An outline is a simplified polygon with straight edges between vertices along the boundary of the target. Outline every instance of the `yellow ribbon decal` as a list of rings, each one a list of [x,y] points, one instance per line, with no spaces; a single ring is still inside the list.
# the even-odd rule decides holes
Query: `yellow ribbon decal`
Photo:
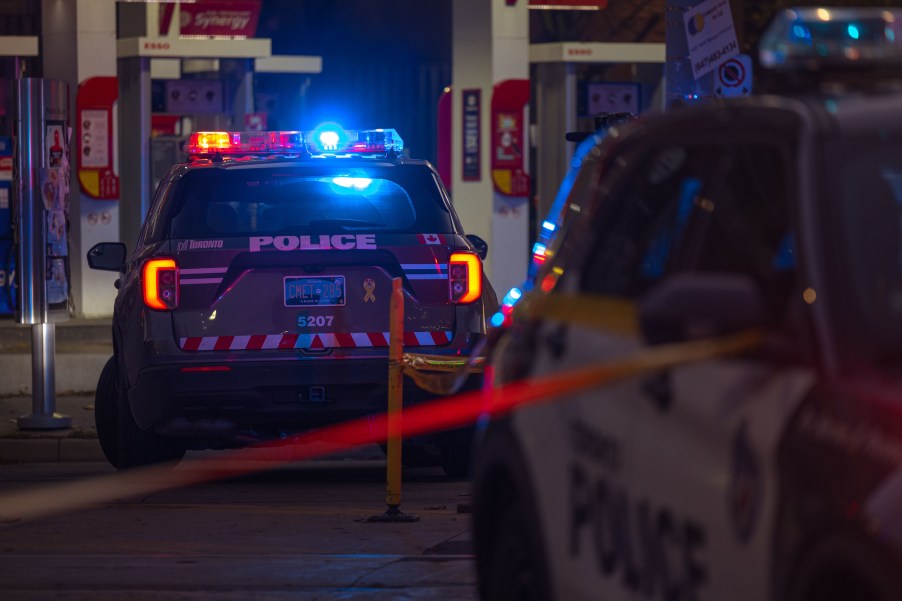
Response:
[[[363,286],[366,292],[364,299],[365,302],[375,302],[376,299],[373,293],[376,286],[376,282],[372,279],[368,278],[364,281]]]

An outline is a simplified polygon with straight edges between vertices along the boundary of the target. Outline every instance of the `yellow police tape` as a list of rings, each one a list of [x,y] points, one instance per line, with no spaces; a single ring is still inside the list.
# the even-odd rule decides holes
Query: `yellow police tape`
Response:
[[[634,302],[614,297],[584,294],[555,293],[541,296],[525,298],[523,302],[515,306],[517,318],[536,319],[553,319],[576,325],[581,325],[621,335],[634,336],[639,334],[638,313]]]
[[[405,353],[402,358],[402,372],[421,388],[433,394],[446,395],[455,393],[463,386],[470,374],[483,372],[485,357],[456,358],[441,356]]]
[[[535,319],[553,319],[576,325],[585,326],[623,335],[636,335],[639,331],[637,313],[634,302],[606,296],[567,294],[555,293],[534,298],[528,297],[516,307],[518,318]],[[402,359],[403,373],[423,389],[433,394],[448,395],[459,391],[470,374],[483,372],[486,357],[458,357],[405,353]]]
[[[272,445],[221,452],[209,459],[183,460],[175,470],[172,465],[154,466],[40,489],[28,490],[0,496],[0,523],[45,517],[113,501],[272,469],[286,463],[318,457],[376,442],[386,431],[385,414],[329,427]],[[616,361],[603,362],[560,374],[517,382],[486,392],[477,391],[424,403],[404,410],[403,436],[407,437],[465,425],[485,413],[500,415],[521,406],[543,402],[614,381],[688,363],[751,350],[762,342],[762,334],[755,332],[747,332],[727,337],[654,347]],[[271,453],[270,457],[254,455],[257,450]],[[462,412],[456,405],[465,405],[467,410]]]
[[[0,523],[41,518],[137,496],[270,470],[287,463],[318,457],[384,440],[388,430],[386,414],[381,414],[297,435],[292,439],[231,451],[222,451],[212,458],[183,460],[176,468],[168,464],[136,469],[111,475],[49,487],[0,495]],[[483,414],[500,415],[520,407],[553,400],[576,392],[616,381],[689,363],[749,351],[761,345],[763,334],[755,330],[723,337],[648,348],[618,360],[601,362],[563,373],[515,382],[493,390],[470,392],[421,404],[404,410],[403,436],[407,437],[467,425]],[[409,362],[444,368],[456,367],[462,374],[481,366],[484,360],[474,359],[456,366],[458,359],[440,358],[425,359],[411,356]],[[582,323],[600,325],[605,320],[590,310],[591,303],[579,310],[565,311],[561,317],[577,317]],[[542,310],[545,317],[566,308],[553,302]],[[628,312],[618,314],[621,331],[627,331]],[[458,373],[449,372],[441,375],[459,377]],[[261,450],[265,456],[254,455]]]

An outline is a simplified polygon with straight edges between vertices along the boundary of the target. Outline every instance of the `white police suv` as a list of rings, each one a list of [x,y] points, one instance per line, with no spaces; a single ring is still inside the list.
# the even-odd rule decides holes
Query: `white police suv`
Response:
[[[765,342],[752,352],[688,361],[494,417],[482,437],[474,483],[474,534],[482,599],[746,601],[890,601],[902,599],[902,45],[902,10],[809,8],[782,12],[761,43],[761,59],[785,91],[779,94],[710,102],[644,118],[608,135],[584,161],[580,174],[589,184],[567,203],[572,214],[548,250],[534,287],[518,304],[491,357],[495,388],[664,348],[665,343],[677,354],[690,342],[752,329],[763,333]]]
[[[482,271],[486,242],[465,234],[435,169],[426,161],[402,157],[403,142],[395,130],[347,131],[330,124],[309,132],[203,132],[193,134],[185,146],[189,161],[174,166],[161,182],[133,253],[128,260],[122,243],[101,243],[87,253],[91,267],[119,271],[113,322],[114,354],[99,377],[95,406],[98,437],[108,460],[119,469],[181,457],[186,450],[239,446],[385,410],[387,395],[389,301],[393,278],[401,278],[405,305],[404,350],[433,355],[466,355],[485,332],[486,316],[498,303]],[[441,433],[421,442],[450,474],[461,475],[469,465],[470,435],[466,430]],[[407,381],[404,402],[414,403],[433,396]]]

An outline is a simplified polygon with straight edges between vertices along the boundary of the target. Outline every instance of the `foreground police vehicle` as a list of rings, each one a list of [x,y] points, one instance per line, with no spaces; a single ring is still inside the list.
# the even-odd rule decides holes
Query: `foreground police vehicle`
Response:
[[[494,310],[494,295],[481,270],[487,247],[479,237],[465,235],[436,172],[428,162],[399,156],[404,144],[395,130],[348,131],[324,126],[312,132],[194,133],[185,146],[191,160],[173,167],[160,184],[131,258],[121,243],[102,243],[89,250],[88,261],[93,268],[121,270],[113,320],[114,353],[99,378],[95,408],[98,437],[108,459],[117,469],[181,457],[187,449],[235,446],[384,410],[386,404],[389,304],[393,278],[402,278],[405,307],[405,351],[442,355],[465,355],[485,332],[484,312]],[[449,473],[460,474],[467,468],[470,444],[467,431],[454,431],[432,438]],[[411,384],[404,392],[405,403],[431,396]]]
[[[648,117],[609,134],[581,168],[588,185],[569,204],[572,214],[550,248],[534,287],[518,305],[492,356],[495,387],[627,356],[651,346],[755,329],[765,332],[766,343],[751,354],[715,357],[633,377],[493,419],[487,428],[477,460],[474,487],[474,531],[480,591],[484,599],[781,601],[902,600],[902,109],[902,87],[883,76],[899,76],[902,12],[807,9],[783,13],[762,42],[762,62],[810,91],[713,102]]]
[[[518,286],[512,288],[502,297],[498,312],[490,317],[491,326],[500,327],[509,323],[513,307],[522,297],[524,292],[531,290],[535,282],[536,274],[546,260],[546,251],[562,228],[564,219],[570,215],[569,200],[572,195],[579,196],[581,187],[586,183],[585,177],[580,178],[580,168],[589,155],[601,141],[609,128],[634,121],[637,117],[631,113],[623,112],[599,113],[594,118],[595,131],[583,131],[567,132],[566,137],[567,141],[578,142],[569,166],[547,215],[542,221],[537,237],[532,247],[530,261],[527,267],[527,276],[524,282]]]

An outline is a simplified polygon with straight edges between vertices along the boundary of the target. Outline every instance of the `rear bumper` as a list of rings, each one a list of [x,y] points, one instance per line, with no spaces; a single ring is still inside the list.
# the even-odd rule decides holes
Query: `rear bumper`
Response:
[[[142,429],[185,440],[191,448],[226,446],[287,434],[382,412],[387,406],[388,360],[383,358],[337,358],[310,360],[228,362],[228,371],[182,371],[186,364],[159,364],[140,370],[136,383],[128,390],[128,397],[137,425]],[[405,378],[403,397],[405,405],[419,403],[437,396],[419,388],[410,379]],[[468,385],[479,386],[477,374]]]

